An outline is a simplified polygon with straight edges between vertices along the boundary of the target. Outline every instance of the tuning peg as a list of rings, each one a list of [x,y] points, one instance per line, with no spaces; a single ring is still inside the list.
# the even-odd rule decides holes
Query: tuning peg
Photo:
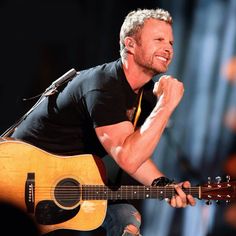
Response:
[[[221,181],[223,179],[219,176],[218,176],[214,179],[216,179],[218,185]]]
[[[216,200],[216,204],[219,205],[220,205],[221,202],[218,200]]]
[[[211,177],[208,177],[208,184],[211,184]]]
[[[207,200],[206,203],[207,205],[211,205],[212,203],[212,201],[211,200]]]
[[[226,177],[227,182],[230,182],[230,176],[228,174]]]

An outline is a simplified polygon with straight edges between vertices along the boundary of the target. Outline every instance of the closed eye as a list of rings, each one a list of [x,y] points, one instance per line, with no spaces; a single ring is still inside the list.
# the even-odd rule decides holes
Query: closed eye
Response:
[[[156,38],[153,40],[162,41],[165,39],[163,38]]]

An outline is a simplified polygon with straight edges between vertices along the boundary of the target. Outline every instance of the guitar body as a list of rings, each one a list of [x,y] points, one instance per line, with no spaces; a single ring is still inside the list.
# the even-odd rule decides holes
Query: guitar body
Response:
[[[60,156],[49,153],[41,149],[27,143],[20,141],[0,138],[0,201],[9,203],[22,209],[33,218],[43,234],[60,229],[87,231],[97,229],[103,222],[106,214],[107,206],[107,200],[134,199],[149,199],[153,198],[158,199],[172,198],[175,194],[175,190],[173,185],[159,186],[144,186],[140,185],[134,186],[105,186],[105,168],[101,159],[90,154],[70,156]],[[201,200],[205,199],[209,201],[215,200],[219,201],[224,200],[228,202],[236,199],[236,181],[231,181],[228,177],[227,182],[218,181],[215,183],[209,183],[198,186],[182,189],[185,193]]]
[[[89,184],[104,185],[105,171],[102,161],[92,155],[62,156],[51,154],[36,147],[24,142],[13,140],[2,140],[0,142],[0,200],[4,202],[8,202],[22,208],[27,213],[29,213],[40,227],[41,232],[45,233],[59,229],[69,229],[85,231],[96,229],[102,224],[106,213],[107,204],[107,200],[83,200],[81,186]]]

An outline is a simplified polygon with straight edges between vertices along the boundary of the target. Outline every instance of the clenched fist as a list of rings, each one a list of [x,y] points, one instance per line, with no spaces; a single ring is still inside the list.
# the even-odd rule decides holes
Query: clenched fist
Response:
[[[161,105],[162,106],[167,106],[172,112],[179,103],[182,98],[184,92],[184,88],[183,83],[179,81],[175,78],[171,76],[167,75],[164,75],[160,77],[159,81],[155,83],[153,91],[154,95],[155,95],[158,97],[159,101],[158,101]]]

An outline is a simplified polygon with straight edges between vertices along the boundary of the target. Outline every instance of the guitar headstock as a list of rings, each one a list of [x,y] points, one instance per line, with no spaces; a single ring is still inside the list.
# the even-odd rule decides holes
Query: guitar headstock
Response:
[[[212,184],[210,178],[208,178],[208,183],[201,186],[201,199],[205,199],[208,200],[207,204],[212,203],[208,201],[214,200],[218,200],[216,201],[222,200],[228,202],[233,201],[231,200],[236,200],[236,181],[230,181],[230,177],[228,176],[226,177],[227,181],[225,182],[221,182],[221,177],[216,177],[216,182]]]

